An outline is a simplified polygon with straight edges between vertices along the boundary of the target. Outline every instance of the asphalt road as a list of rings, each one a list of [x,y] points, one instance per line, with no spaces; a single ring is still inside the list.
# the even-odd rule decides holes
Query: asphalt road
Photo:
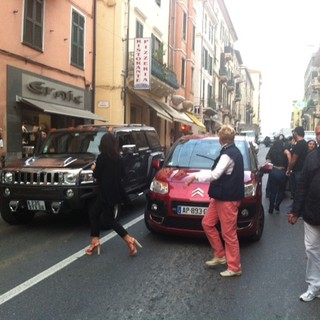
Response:
[[[28,226],[9,226],[0,219],[0,250],[1,254],[0,275],[0,319],[5,320],[17,319],[22,320],[41,319],[77,319],[82,320],[121,319],[170,319],[174,320],[187,319],[228,319],[262,320],[267,319],[320,319],[320,299],[307,303],[299,302],[299,296],[306,288],[304,277],[306,264],[303,240],[303,224],[301,220],[294,226],[288,225],[286,213],[290,199],[286,198],[281,208],[281,214],[267,214],[267,199],[263,198],[266,218],[264,233],[260,241],[256,243],[241,241],[242,277],[222,278],[219,274],[223,267],[208,269],[203,263],[213,255],[206,240],[186,238],[169,237],[152,234],[145,228],[142,216],[145,203],[143,198],[136,202],[133,208],[124,212],[121,222],[128,227],[128,231],[143,244],[143,248],[136,257],[130,257],[126,246],[121,239],[110,231],[103,231],[102,256],[84,256],[84,250],[90,241],[88,224],[85,219],[40,215]],[[267,149],[262,146],[259,152],[259,157],[262,164]],[[264,185],[268,177],[264,175]]]

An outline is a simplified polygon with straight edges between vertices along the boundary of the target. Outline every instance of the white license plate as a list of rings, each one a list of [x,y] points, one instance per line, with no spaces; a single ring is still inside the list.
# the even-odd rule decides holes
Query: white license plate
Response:
[[[28,210],[35,211],[44,211],[46,210],[45,203],[44,201],[38,200],[27,200],[27,202]]]
[[[192,215],[201,216],[205,215],[206,211],[207,211],[207,207],[203,207],[187,206],[179,206],[178,204],[177,209],[177,213],[179,214]]]

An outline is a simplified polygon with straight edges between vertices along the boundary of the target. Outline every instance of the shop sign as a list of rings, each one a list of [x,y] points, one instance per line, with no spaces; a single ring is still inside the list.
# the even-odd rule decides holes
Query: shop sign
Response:
[[[22,96],[26,98],[30,98],[35,99],[40,101],[49,102],[71,107],[82,109],[84,108],[84,91],[67,85],[61,84],[51,81],[25,74],[22,74]]]
[[[134,89],[138,89],[149,90],[151,87],[150,79],[151,69],[151,38],[135,38],[134,57]]]

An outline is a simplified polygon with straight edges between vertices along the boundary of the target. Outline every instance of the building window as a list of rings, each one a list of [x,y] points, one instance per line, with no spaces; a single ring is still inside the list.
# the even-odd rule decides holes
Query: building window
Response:
[[[208,52],[206,48],[203,48],[203,60],[202,67],[207,70],[208,60]]]
[[[82,15],[78,12],[74,10],[73,9],[72,16],[72,25],[71,46],[71,64],[75,66],[80,68],[84,68],[84,28],[85,20],[83,15]]]
[[[181,64],[181,86],[185,86],[185,76],[186,60],[183,58],[182,57]]]
[[[155,59],[161,63],[163,63],[163,57],[165,53],[164,51],[163,44],[159,39],[152,34],[151,36],[152,44],[152,55]]]
[[[161,0],[155,0],[156,3],[160,8],[161,4]]]
[[[186,42],[187,36],[187,15],[184,11],[183,16],[183,40],[185,40]]]
[[[24,24],[23,43],[35,49],[43,51],[43,15],[44,7],[43,0],[25,0],[24,17]]]
[[[191,91],[193,94],[194,90],[194,69],[192,66],[191,71]]]
[[[143,24],[141,23],[137,20],[136,21],[136,38],[143,38]]]
[[[212,85],[208,83],[208,87],[207,92],[208,90],[207,94],[208,96],[208,100],[212,98]]]
[[[208,72],[211,76],[213,73],[213,59],[210,54],[209,56],[208,54]]]
[[[194,53],[195,49],[195,44],[196,30],[195,26],[193,26],[192,37],[192,50]]]

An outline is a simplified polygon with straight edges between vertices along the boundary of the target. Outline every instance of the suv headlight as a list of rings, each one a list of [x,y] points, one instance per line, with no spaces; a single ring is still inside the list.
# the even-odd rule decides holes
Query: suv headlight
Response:
[[[84,184],[88,183],[92,183],[96,180],[95,179],[93,176],[93,171],[91,170],[83,170],[80,175],[80,183]]]
[[[65,184],[76,184],[77,174],[73,172],[66,172],[68,173],[64,173],[63,179]]]
[[[4,182],[7,183],[13,183],[13,173],[11,172],[5,172],[3,178],[4,176]]]
[[[155,178],[151,183],[150,188],[150,190],[156,193],[163,194],[167,194],[169,192],[168,183],[156,180]]]

